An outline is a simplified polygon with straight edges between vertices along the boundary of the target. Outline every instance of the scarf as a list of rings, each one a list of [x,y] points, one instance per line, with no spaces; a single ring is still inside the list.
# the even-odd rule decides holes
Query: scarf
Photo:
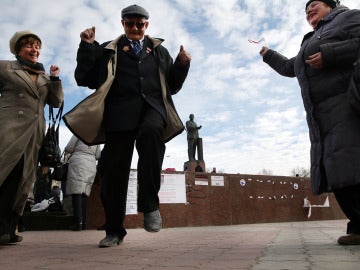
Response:
[[[42,63],[34,63],[22,58],[18,55],[16,55],[16,58],[21,65],[23,69],[28,71],[29,73],[34,74],[44,74],[45,72],[45,71],[44,67]]]

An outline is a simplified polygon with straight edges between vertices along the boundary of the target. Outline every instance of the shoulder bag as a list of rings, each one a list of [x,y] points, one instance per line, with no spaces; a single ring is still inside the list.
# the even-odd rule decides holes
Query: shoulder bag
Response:
[[[59,144],[59,127],[61,119],[64,103],[63,103],[58,110],[56,116],[54,116],[54,110],[53,106],[49,105],[49,119],[48,128],[39,153],[39,161],[42,166],[54,167],[60,163],[61,163],[61,152]]]

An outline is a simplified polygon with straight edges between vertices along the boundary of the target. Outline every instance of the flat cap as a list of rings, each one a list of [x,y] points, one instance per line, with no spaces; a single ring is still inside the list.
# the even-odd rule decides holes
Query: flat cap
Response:
[[[15,32],[11,39],[10,39],[9,43],[10,51],[15,55],[17,54],[16,50],[16,46],[17,42],[21,40],[23,37],[27,36],[31,36],[37,39],[42,43],[41,40],[38,35],[29,30],[25,30],[21,31]]]
[[[122,18],[128,17],[130,16],[139,17],[143,17],[146,19],[150,18],[149,17],[149,13],[142,7],[138,5],[130,5],[122,10],[121,14]]]

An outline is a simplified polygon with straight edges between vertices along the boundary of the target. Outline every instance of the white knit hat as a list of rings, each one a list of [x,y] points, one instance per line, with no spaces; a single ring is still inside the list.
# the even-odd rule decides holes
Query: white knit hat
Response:
[[[25,30],[21,31],[15,32],[11,39],[10,39],[9,43],[11,54],[12,52],[15,56],[16,54],[16,46],[17,42],[21,40],[21,38],[25,37],[26,36],[32,36],[40,41],[40,43],[42,43],[40,38],[36,34],[29,30]]]

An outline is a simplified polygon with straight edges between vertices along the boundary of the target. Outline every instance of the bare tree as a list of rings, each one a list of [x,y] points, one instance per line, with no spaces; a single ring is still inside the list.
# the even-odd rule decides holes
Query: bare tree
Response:
[[[304,177],[310,177],[310,169],[308,168],[301,167],[297,167],[295,168],[291,171],[291,175],[293,176]]]
[[[263,169],[257,174],[262,175],[273,175],[273,171],[269,169],[264,169],[266,168]]]

